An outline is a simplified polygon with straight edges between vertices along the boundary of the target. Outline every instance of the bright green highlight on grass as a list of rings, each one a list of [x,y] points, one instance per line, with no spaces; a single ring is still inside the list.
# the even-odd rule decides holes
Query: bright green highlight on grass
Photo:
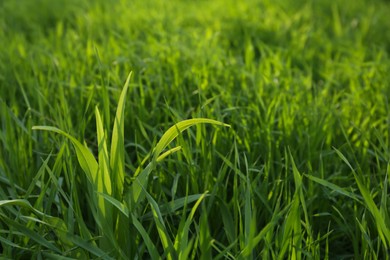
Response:
[[[388,1],[306,0],[289,1],[285,0],[216,0],[210,1],[106,0],[1,0],[0,6],[0,251],[3,257],[13,259],[229,259],[388,259],[390,247],[389,183],[390,163],[390,26]]]
[[[100,233],[103,238],[109,234],[108,240],[103,239],[99,246],[107,250],[113,246],[117,248],[121,241],[112,241],[114,234],[120,234],[129,230],[127,226],[119,225],[122,215],[115,215],[112,206],[116,207],[128,218],[126,222],[130,222],[129,215],[130,213],[129,208],[133,214],[137,205],[141,203],[141,199],[146,195],[152,207],[153,216],[158,216],[155,220],[157,225],[160,237],[164,247],[173,250],[173,244],[169,240],[158,205],[146,191],[148,183],[147,179],[156,166],[156,163],[160,161],[170,154],[178,151],[180,147],[176,147],[164,152],[164,150],[180,133],[192,126],[203,123],[225,126],[230,126],[217,121],[204,118],[197,118],[185,120],[177,123],[166,131],[154,148],[152,160],[146,168],[142,170],[140,176],[136,175],[133,184],[128,188],[133,191],[133,194],[122,194],[124,182],[125,163],[124,158],[124,112],[125,106],[124,101],[129,85],[131,74],[130,72],[120,96],[113,128],[111,145],[110,157],[108,154],[106,138],[99,110],[95,108],[96,123],[98,143],[98,161],[95,159],[93,154],[86,145],[84,145],[76,139],[58,128],[49,126],[35,126],[31,128],[34,130],[41,130],[54,132],[62,135],[66,137],[71,141],[76,152],[79,163],[91,184],[90,187],[91,200],[97,210],[97,220],[100,224]],[[186,228],[184,237],[188,237],[188,229],[196,209],[205,195],[204,193],[197,201],[191,212],[190,218],[186,222]],[[177,257],[174,251],[170,251],[168,256],[169,260]],[[132,202],[124,200],[130,198],[125,195],[130,195]],[[186,250],[188,246],[184,246],[181,250]],[[112,185],[117,189],[113,191]],[[180,250],[177,247],[175,252]],[[180,253],[178,257],[183,257]]]

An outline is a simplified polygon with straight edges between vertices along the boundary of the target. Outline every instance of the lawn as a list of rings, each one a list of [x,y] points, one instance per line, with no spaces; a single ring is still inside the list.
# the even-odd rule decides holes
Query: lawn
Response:
[[[347,259],[388,259],[390,252],[390,73],[390,1],[262,0],[215,0],[211,1],[115,0],[1,0],[0,8],[0,254],[7,259]]]

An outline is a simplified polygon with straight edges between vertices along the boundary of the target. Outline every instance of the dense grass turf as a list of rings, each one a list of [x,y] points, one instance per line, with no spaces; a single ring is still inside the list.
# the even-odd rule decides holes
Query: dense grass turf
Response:
[[[74,258],[95,258],[242,259],[387,259],[390,248],[389,186],[390,158],[390,5],[388,1],[313,0],[309,1],[237,1],[227,0],[205,1],[150,1],[2,0],[0,6],[0,248],[4,257],[13,259],[63,257]],[[124,84],[131,70],[133,75]]]

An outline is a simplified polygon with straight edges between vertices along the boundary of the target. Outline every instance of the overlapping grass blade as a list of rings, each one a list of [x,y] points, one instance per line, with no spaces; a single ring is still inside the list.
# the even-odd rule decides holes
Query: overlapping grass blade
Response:
[[[153,150],[153,154],[152,161],[144,168],[138,176],[138,172],[140,172],[140,168],[136,171],[135,175],[135,179],[130,189],[132,194],[132,208],[139,203],[144,196],[141,196],[143,189],[146,189],[147,181],[149,174],[153,171],[156,166],[156,163],[160,161],[170,154],[175,152],[181,149],[180,145],[165,152],[162,152],[180,133],[192,126],[198,124],[205,123],[224,126],[231,127],[227,124],[225,124],[215,120],[203,118],[195,118],[182,121],[169,128],[163,135]],[[149,158],[149,155],[146,157]]]
[[[142,225],[134,215],[132,215],[132,220],[134,225],[142,237],[145,244],[148,249],[148,252],[152,260],[153,259],[160,259],[160,257],[154,243],[151,239],[147,232]]]
[[[97,185],[98,175],[98,171],[99,167],[97,162],[94,156],[88,148],[83,145],[76,139],[67,133],[55,127],[49,126],[35,126],[31,129],[36,130],[51,131],[62,135],[69,139],[72,143],[76,151],[76,154],[80,165],[84,172],[85,172],[86,176],[93,185]],[[101,186],[99,190],[104,190]]]
[[[177,247],[175,242],[176,249],[179,253],[178,255],[179,259],[186,259],[186,253],[190,251],[188,250],[191,245],[191,243],[189,243],[188,235],[190,226],[192,222],[196,211],[202,201],[206,196],[207,193],[205,193],[201,195],[192,208],[190,213],[185,222],[182,229],[178,232],[178,238],[177,236],[176,240],[178,243],[178,247]]]
[[[200,217],[199,230],[200,235],[199,236],[199,248],[201,253],[200,258],[201,260],[205,260],[213,258],[212,257],[212,246],[213,240],[210,233],[210,228],[208,224],[208,217],[206,212],[205,211],[205,207],[202,208],[202,213]]]
[[[163,220],[159,207],[157,203],[150,195],[150,194],[145,191],[145,194],[149,203],[151,207],[152,212],[154,221],[156,225],[157,230],[163,247],[168,259],[177,259],[176,253],[174,249],[173,244],[170,238]]]
[[[210,119],[202,118],[194,118],[192,119],[184,120],[176,124],[168,129],[161,138],[154,149],[154,160],[157,161],[157,159],[165,148],[182,132],[192,126],[197,124],[204,123],[225,126],[230,127],[230,125],[222,123],[218,121]]]
[[[109,165],[109,161],[105,134],[102,122],[99,111],[97,107],[95,107],[96,124],[98,143],[98,155],[99,173],[97,177],[96,183],[97,187],[96,191],[104,194],[111,195],[112,191],[110,174]],[[103,197],[98,196],[97,201],[98,207],[104,219],[99,220],[104,223],[101,228],[107,229],[111,229],[112,224],[112,210],[106,202]],[[112,230],[107,230],[103,232],[108,234]]]

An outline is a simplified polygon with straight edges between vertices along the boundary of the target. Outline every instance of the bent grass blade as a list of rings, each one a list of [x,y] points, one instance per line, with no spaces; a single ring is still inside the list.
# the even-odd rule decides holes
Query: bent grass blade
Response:
[[[157,162],[157,159],[165,148],[182,132],[192,126],[197,124],[204,123],[212,124],[217,125],[229,127],[231,126],[215,120],[203,118],[194,118],[192,119],[184,120],[176,124],[168,129],[161,138],[159,142],[157,144],[154,150],[154,155],[153,160]]]
[[[192,119],[184,120],[174,125],[167,130],[163,135],[155,147],[153,151],[152,157],[152,161],[147,165],[145,169],[141,170],[140,168],[135,172],[134,177],[136,178],[131,187],[132,195],[132,199],[133,207],[139,203],[145,196],[141,196],[142,190],[146,188],[147,180],[150,173],[155,167],[157,162],[159,162],[169,155],[181,149],[180,145],[165,152],[163,152],[166,147],[182,132],[190,127],[198,124],[205,123],[222,126],[230,127],[231,126],[215,120],[203,118],[194,118]],[[146,159],[150,157],[148,155]]]
[[[98,169],[99,167],[97,162],[95,158],[88,148],[83,145],[76,139],[67,133],[55,127],[49,126],[33,126],[32,129],[35,130],[40,130],[54,132],[62,135],[69,139],[72,143],[76,151],[76,154],[80,165],[84,172],[86,173],[87,177],[92,184],[95,184],[97,180],[98,176]]]

